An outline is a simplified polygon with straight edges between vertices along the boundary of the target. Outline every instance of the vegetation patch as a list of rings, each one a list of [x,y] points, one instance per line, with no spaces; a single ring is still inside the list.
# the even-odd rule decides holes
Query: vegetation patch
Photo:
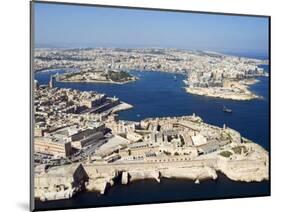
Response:
[[[113,71],[109,71],[107,77],[109,79],[113,81],[120,82],[131,80],[132,76],[128,73],[124,71],[117,72]]]
[[[224,157],[229,157],[233,154],[229,151],[222,151],[224,152],[220,152],[219,154]]]
[[[241,154],[242,152],[242,148],[244,153],[247,152],[247,150],[245,146],[236,146],[238,147],[233,147],[232,149],[235,154]]]

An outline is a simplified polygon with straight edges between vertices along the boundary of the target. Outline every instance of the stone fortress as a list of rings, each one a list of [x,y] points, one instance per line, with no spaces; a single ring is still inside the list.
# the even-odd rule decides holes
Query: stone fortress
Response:
[[[35,135],[34,140],[35,158],[35,196],[44,201],[71,197],[78,192],[85,190],[97,191],[103,194],[109,186],[113,186],[116,179],[120,177],[123,185],[134,180],[152,178],[160,182],[162,177],[171,178],[182,178],[191,179],[198,183],[205,179],[217,179],[217,171],[223,172],[229,179],[250,182],[268,180],[268,152],[258,145],[241,136],[240,133],[226,126],[221,128],[204,123],[202,119],[195,115],[179,117],[151,118],[137,122],[118,120],[118,116],[114,113],[108,113],[108,106],[102,110],[95,110],[106,102],[100,98],[108,98],[101,94],[90,92],[85,93],[80,91],[39,86],[35,92]],[[81,101],[75,102],[76,97],[85,98],[92,103]]]

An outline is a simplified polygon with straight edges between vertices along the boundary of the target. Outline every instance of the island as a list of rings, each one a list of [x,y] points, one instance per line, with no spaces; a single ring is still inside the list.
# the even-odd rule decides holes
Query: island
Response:
[[[104,83],[119,84],[123,84],[136,81],[137,77],[130,75],[128,72],[122,71],[109,70],[103,71],[90,70],[90,71],[67,72],[63,74],[57,75],[56,80],[56,81],[63,82],[69,82],[90,83]]]
[[[86,191],[98,192],[106,196],[106,191],[117,183],[127,184],[136,180],[155,179],[158,183],[163,178],[179,178],[193,181],[197,184],[205,180],[216,180],[219,172],[225,174],[230,180],[248,182],[260,182],[269,179],[269,154],[263,147],[244,137],[237,131],[228,126],[215,126],[204,122],[201,117],[193,114],[177,117],[161,117],[147,118],[140,121],[119,120],[117,112],[123,109],[129,109],[133,106],[121,101],[116,97],[112,97],[93,91],[89,92],[55,87],[51,78],[49,85],[39,85],[37,81],[34,82],[34,135],[33,139],[34,149],[34,183],[35,197],[43,201],[48,201],[58,199],[67,199]]]

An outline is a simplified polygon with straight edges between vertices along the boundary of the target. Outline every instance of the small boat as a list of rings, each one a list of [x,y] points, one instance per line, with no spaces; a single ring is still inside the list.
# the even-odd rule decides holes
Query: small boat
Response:
[[[140,114],[137,114],[137,117],[140,117]]]
[[[177,79],[177,77],[175,75],[174,78],[175,82]]]
[[[232,110],[224,106],[223,107],[223,112],[232,113]]]
[[[188,81],[187,80],[183,80],[184,84],[187,85],[188,85]]]

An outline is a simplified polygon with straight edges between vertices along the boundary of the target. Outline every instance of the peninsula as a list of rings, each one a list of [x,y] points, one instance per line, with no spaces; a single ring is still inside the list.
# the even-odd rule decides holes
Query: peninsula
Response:
[[[188,86],[185,88],[188,93],[204,96],[227,99],[238,100],[249,100],[258,98],[262,98],[262,96],[259,96],[253,93],[249,90],[249,85],[256,83],[258,80],[251,79],[239,80],[241,81],[233,80],[228,80],[224,79],[221,87],[217,86],[212,87],[212,86],[208,87],[192,86],[193,85]]]
[[[205,123],[200,117],[193,114],[187,116],[175,117],[148,118],[138,122],[118,119],[116,112],[120,111],[120,106],[124,105],[123,109],[129,109],[131,106],[115,97],[111,97],[95,92],[82,92],[77,90],[60,88],[54,88],[51,80],[49,85],[39,85],[35,80],[34,87],[35,94],[34,107],[35,114],[34,141],[34,165],[35,175],[34,182],[35,196],[42,201],[70,198],[79,192],[88,191],[98,192],[106,195],[106,191],[120,179],[120,183],[126,184],[135,180],[154,179],[158,182],[163,178],[182,178],[193,181],[198,184],[203,180],[214,180],[218,178],[217,172],[223,172],[231,181],[258,182],[269,179],[269,159],[268,152],[257,144],[240,135],[237,131],[225,125],[219,127]]]

